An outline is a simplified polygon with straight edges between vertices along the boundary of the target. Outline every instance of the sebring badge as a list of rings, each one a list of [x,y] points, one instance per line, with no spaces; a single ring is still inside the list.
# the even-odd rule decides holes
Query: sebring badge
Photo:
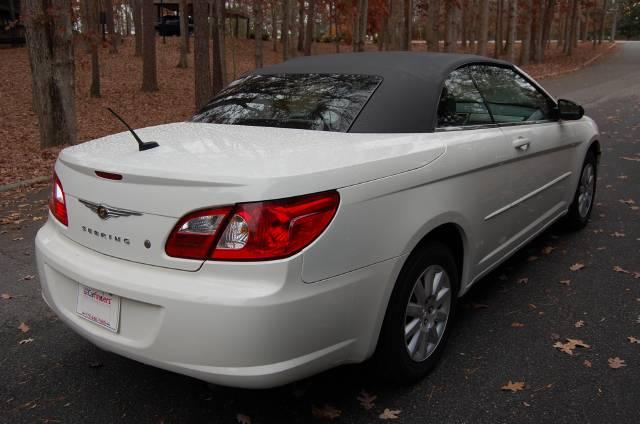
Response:
[[[124,217],[129,216],[141,216],[142,213],[125,209],[117,208],[102,204],[100,204],[88,201],[81,199],[77,199],[88,208],[97,214],[101,219],[106,220],[110,218]]]

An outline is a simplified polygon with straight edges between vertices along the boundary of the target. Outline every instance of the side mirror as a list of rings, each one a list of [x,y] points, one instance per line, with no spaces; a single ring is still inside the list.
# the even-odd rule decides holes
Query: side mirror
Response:
[[[558,103],[558,117],[562,120],[578,120],[582,118],[584,114],[584,110],[583,107],[571,101],[564,99],[559,99],[557,105]]]

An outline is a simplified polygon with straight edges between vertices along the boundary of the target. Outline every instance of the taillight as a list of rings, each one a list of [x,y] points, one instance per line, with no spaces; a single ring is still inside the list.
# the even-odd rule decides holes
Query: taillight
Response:
[[[334,216],[339,203],[339,194],[335,191],[270,201],[239,204],[233,207],[199,211],[182,218],[168,239],[166,249],[168,255],[178,257],[196,259],[209,259],[235,261],[270,260],[286,257],[298,252],[313,242],[326,228]],[[181,228],[202,216],[211,217],[214,211],[221,217],[216,220],[217,225],[210,225],[208,230],[209,238],[191,233],[184,234],[180,240],[185,244],[199,246],[186,255],[184,251],[176,247]]]
[[[50,209],[54,217],[60,222],[66,226],[68,226],[68,218],[67,213],[65,196],[63,188],[61,183],[56,173],[54,172],[52,188],[52,192],[49,204]]]
[[[165,248],[167,255],[174,257],[189,259],[203,259],[209,256],[210,251],[222,228],[221,227],[231,211],[233,207],[222,207],[224,208],[209,209],[197,211],[189,214],[182,218],[174,228],[167,241]]]

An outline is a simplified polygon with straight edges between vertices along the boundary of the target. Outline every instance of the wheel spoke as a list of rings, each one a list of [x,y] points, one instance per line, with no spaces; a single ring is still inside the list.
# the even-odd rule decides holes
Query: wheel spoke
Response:
[[[405,325],[405,339],[407,339],[413,336],[420,327],[420,319],[416,318],[409,323]]]
[[[410,317],[416,318],[421,317],[423,309],[421,305],[414,303],[410,302],[407,308],[406,314]]]
[[[441,285],[441,281],[445,272],[441,271],[434,274],[432,285],[431,283],[432,290],[431,291],[431,295],[437,295],[439,290],[440,290]]]
[[[444,303],[449,301],[450,295],[450,289],[448,288],[444,288],[439,292],[437,293],[436,298],[436,304],[440,306]]]
[[[408,345],[408,349],[410,353],[412,356],[416,354],[419,347],[419,344],[422,338],[424,338],[424,332],[422,331],[417,331],[413,336],[410,341]]]

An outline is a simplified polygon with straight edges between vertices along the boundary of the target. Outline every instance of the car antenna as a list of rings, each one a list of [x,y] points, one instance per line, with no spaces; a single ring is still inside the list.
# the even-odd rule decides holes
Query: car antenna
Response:
[[[148,150],[159,146],[158,142],[151,141],[147,142],[143,142],[132,128],[126,123],[122,117],[121,117],[114,111],[108,107],[107,108],[116,118],[122,122],[131,133],[137,142],[139,147],[139,151]]]

